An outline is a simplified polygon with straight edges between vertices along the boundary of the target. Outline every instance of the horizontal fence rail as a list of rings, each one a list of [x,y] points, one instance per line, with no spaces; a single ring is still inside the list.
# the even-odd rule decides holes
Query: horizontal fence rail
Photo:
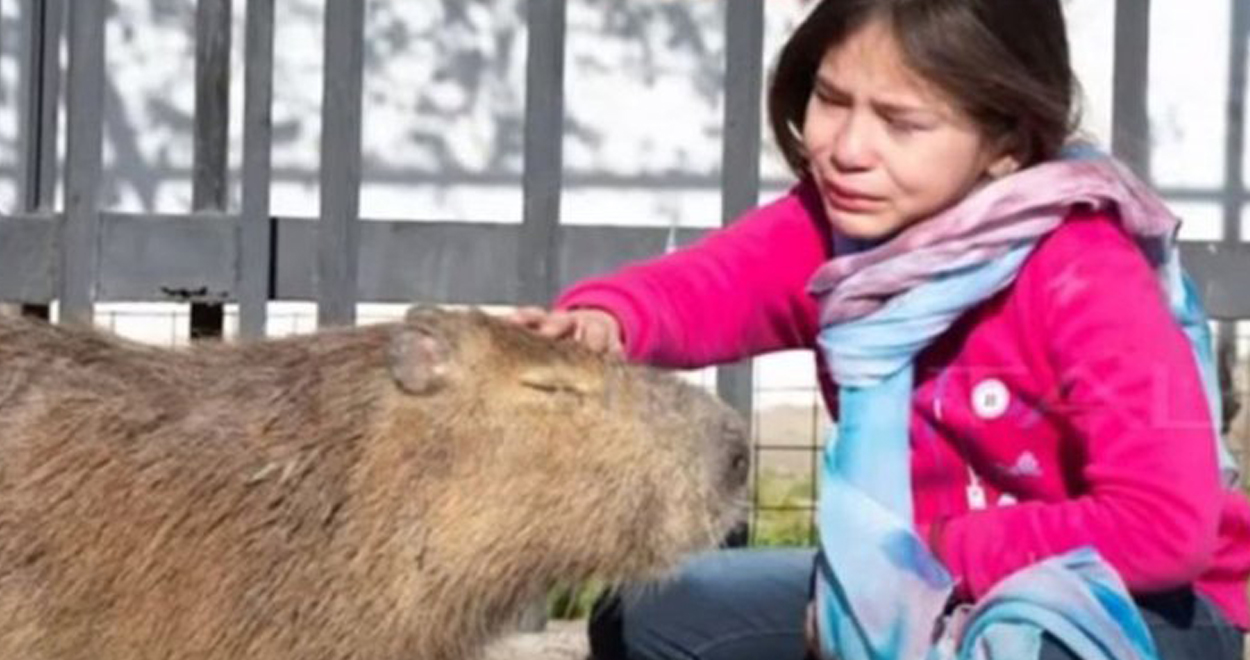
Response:
[[[360,222],[358,300],[364,302],[418,301],[475,304],[511,304],[516,300],[513,274],[521,268],[521,224],[364,220]],[[103,212],[99,219],[99,268],[96,301],[228,301],[238,298],[236,215],[146,215]],[[55,297],[56,230],[59,216],[29,215],[0,218],[0,300],[42,302]],[[663,252],[670,237],[668,228],[570,225],[561,227],[557,260],[561,274],[560,286]],[[1182,259],[1198,283],[1213,317],[1226,320],[1250,319],[1250,244],[1213,241],[1181,243]],[[270,221],[266,236],[272,236],[274,261],[264,288],[277,300],[316,300],[318,222],[310,218],[278,218]],[[684,229],[677,232],[677,245],[690,244],[708,230]]]

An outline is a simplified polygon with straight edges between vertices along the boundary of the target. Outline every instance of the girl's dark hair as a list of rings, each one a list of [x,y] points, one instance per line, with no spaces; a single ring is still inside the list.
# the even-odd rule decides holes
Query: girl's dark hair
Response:
[[[786,42],[778,60],[769,90],[768,105],[773,134],[790,168],[802,179],[809,171],[801,136],[806,108],[821,60],[827,52],[872,20],[882,20],[898,44],[907,66],[953,99],[976,123],[987,137],[1000,142],[1025,167],[1056,156],[1077,123],[1077,82],[1071,67],[1061,0],[821,0]]]

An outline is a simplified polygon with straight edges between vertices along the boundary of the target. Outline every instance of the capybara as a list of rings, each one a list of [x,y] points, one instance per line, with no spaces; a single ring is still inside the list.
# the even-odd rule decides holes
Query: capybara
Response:
[[[300,337],[173,350],[133,344],[95,331],[0,317],[0,658],[28,660],[459,660],[473,657],[525,607],[557,583],[597,577],[609,581],[661,577],[685,553],[713,544],[743,514],[749,452],[743,421],[712,396],[667,374],[593,354],[569,342],[556,342],[482,313],[416,308],[398,323],[324,331]]]

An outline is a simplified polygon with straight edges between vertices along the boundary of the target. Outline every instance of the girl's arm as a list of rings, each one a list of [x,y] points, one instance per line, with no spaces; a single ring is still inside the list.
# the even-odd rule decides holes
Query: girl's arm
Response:
[[[1063,418],[1074,441],[1071,460],[1081,465],[1078,482],[1068,487],[1081,495],[1062,502],[1027,502],[1007,507],[976,511],[944,523],[936,551],[977,598],[1009,573],[1041,559],[1082,546],[1093,546],[1120,574],[1132,591],[1145,592],[1167,589],[1190,583],[1207,568],[1216,547],[1221,491],[1208,406],[1190,345],[1164,303],[1157,277],[1136,246],[1106,215],[1074,220],[1081,225],[1055,233],[1034,255],[1039,261],[1027,282],[1023,271],[1017,284],[1047,343],[1058,386],[1050,412]]]
[[[586,307],[606,310],[620,322],[626,355],[632,359],[667,367],[692,368],[731,361],[774,350],[810,346],[816,332],[816,304],[806,292],[807,280],[828,255],[828,233],[820,216],[809,212],[811,202],[801,185],[779,200],[749,213],[727,228],[711,232],[693,245],[658,258],[630,265],[613,274],[584,280],[559,296],[555,307],[563,309]]]

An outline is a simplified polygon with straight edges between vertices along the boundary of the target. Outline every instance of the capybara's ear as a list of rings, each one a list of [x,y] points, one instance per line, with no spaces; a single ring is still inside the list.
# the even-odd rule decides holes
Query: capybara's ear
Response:
[[[443,329],[436,324],[408,323],[398,327],[391,339],[389,355],[389,366],[392,376],[401,388],[413,394],[427,394],[437,391],[445,384],[449,375],[452,356],[452,348]]]
[[[405,319],[406,322],[423,326],[436,325],[447,316],[447,312],[436,306],[427,304],[418,304],[410,307],[406,310]]]

